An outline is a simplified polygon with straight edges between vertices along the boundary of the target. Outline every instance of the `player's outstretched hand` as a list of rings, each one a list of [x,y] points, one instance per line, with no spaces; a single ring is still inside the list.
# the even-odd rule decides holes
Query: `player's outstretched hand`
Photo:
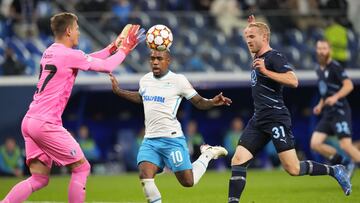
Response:
[[[250,15],[248,18],[248,20],[247,20],[249,24],[251,23],[255,23],[256,22],[255,17],[254,15]]]
[[[127,24],[123,29],[122,31],[117,37],[114,42],[112,42],[109,46],[109,50],[110,54],[112,54],[116,53],[117,50],[119,46],[120,46],[122,41],[127,37],[129,32],[132,25],[133,24]]]
[[[213,98],[212,100],[215,106],[219,106],[224,105],[230,106],[232,102],[232,100],[231,99],[224,96],[223,95],[222,91],[221,93],[220,93]]]
[[[140,30],[140,25],[132,25],[129,30],[128,34],[124,40],[123,39],[119,47],[118,48],[123,50],[125,54],[127,54],[133,49],[137,46],[137,44],[145,40],[146,36],[145,35],[145,29],[141,28]]]
[[[116,78],[115,79],[115,75],[114,77],[111,73],[109,73],[110,79],[112,83],[112,90],[116,95],[119,90],[120,90],[118,82]]]

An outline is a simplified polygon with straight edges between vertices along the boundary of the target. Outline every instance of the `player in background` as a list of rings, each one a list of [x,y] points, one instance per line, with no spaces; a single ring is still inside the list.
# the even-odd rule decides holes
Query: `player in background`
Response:
[[[139,91],[128,91],[120,88],[115,77],[111,76],[113,92],[117,95],[135,103],[143,103],[145,118],[145,136],[138,153],[137,160],[139,171],[139,176],[147,201],[153,203],[162,203],[161,195],[154,181],[155,175],[166,166],[174,172],[181,185],[185,187],[191,187],[198,183],[200,179],[206,171],[209,161],[218,157],[228,155],[226,149],[218,146],[201,145],[201,151],[202,153],[198,159],[191,164],[188,147],[180,124],[176,117],[179,105],[181,101],[184,97],[192,103],[196,108],[204,110],[223,105],[231,105],[231,100],[220,93],[211,99],[204,98],[198,94],[184,75],[175,73],[169,70],[169,66],[171,61],[170,54],[168,50],[163,51],[151,50],[150,60],[150,64],[152,71],[142,77],[139,83]]]
[[[79,70],[88,71],[93,71],[109,73],[117,67],[124,60],[126,56],[140,41],[145,39],[144,34],[144,30],[139,30],[139,25],[130,25],[126,26],[124,31],[114,43],[102,50],[88,55],[81,51],[73,48],[78,45],[78,40],[80,34],[76,15],[71,13],[60,13],[55,15],[51,19],[51,28],[54,35],[55,41],[52,45],[45,50],[40,62],[40,73],[36,91],[33,97],[33,100],[22,122],[22,133],[25,141],[26,155],[26,161],[31,173],[30,177],[14,186],[4,199],[2,203],[19,203],[24,201],[34,192],[44,187],[48,184],[50,171],[53,163],[63,166],[68,166],[72,173],[68,191],[68,202],[73,203],[80,203],[85,201],[85,188],[87,177],[90,172],[90,165],[86,159],[79,145],[71,135],[62,125],[61,116],[70,96],[77,74]]]
[[[292,134],[290,113],[284,103],[283,98],[283,86],[288,86],[294,88],[298,87],[298,80],[294,72],[292,67],[281,53],[271,48],[269,44],[270,36],[270,32],[269,28],[265,23],[255,22],[255,18],[252,15],[249,19],[249,24],[244,31],[244,35],[250,52],[254,54],[254,59],[252,64],[251,77],[252,96],[254,101],[254,115],[249,121],[240,139],[231,163],[232,167],[232,174],[229,182],[228,203],[238,203],[246,182],[247,167],[255,155],[271,140],[276,148],[278,155],[283,167],[290,175],[295,176],[309,175],[313,176],[320,175],[329,175],[333,177],[338,181],[346,195],[349,195],[351,191],[351,185],[345,169],[342,165],[330,166],[308,160],[304,161],[299,161],[295,149],[294,138]]]
[[[322,118],[317,125],[311,139],[311,148],[330,160],[331,164],[341,164],[346,165],[350,176],[351,176],[355,167],[353,162],[339,154],[335,148],[325,143],[326,138],[330,135],[335,135],[338,137],[340,147],[344,152],[350,156],[352,160],[360,167],[360,151],[352,143],[352,134],[351,109],[346,97],[353,89],[353,84],[351,80],[347,75],[343,67],[336,61],[331,58],[331,48],[329,42],[325,40],[319,40],[316,45],[316,52],[319,65],[316,70],[318,78],[318,85],[321,98],[318,104],[314,107],[313,112],[316,116],[322,114]]]

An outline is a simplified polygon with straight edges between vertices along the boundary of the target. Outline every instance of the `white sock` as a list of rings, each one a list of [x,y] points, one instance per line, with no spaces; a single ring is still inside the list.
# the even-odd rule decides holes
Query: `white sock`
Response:
[[[192,168],[193,173],[194,185],[197,184],[206,171],[209,162],[213,157],[213,156],[210,151],[204,151],[206,152],[202,153],[196,161],[192,163],[193,169]]]
[[[161,195],[156,185],[155,184],[154,179],[141,179],[141,181],[144,193],[145,193],[146,199],[147,199],[149,203],[161,203]]]

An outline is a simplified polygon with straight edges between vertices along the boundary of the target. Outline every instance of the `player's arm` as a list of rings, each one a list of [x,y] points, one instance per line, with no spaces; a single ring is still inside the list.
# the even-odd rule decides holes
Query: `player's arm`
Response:
[[[343,84],[341,89],[336,93],[332,96],[336,96],[339,99],[346,97],[347,95],[351,93],[351,92],[354,88],[352,81],[350,79],[346,79],[342,81],[342,85]]]
[[[279,73],[268,70],[267,70],[265,74],[267,76],[273,80],[282,84],[293,88],[297,88],[298,86],[298,81],[297,77],[293,71],[289,71],[285,73]]]
[[[92,58],[105,59],[111,55],[110,53],[110,49],[108,45],[107,47],[106,47],[103,49],[89,54],[89,56],[94,57]]]
[[[318,104],[314,107],[313,112],[315,115],[319,115],[321,112],[324,105],[324,100],[325,99],[321,98]]]
[[[343,84],[340,90],[333,95],[327,98],[326,99],[324,103],[331,106],[335,104],[338,100],[347,96],[353,89],[354,88],[353,85],[352,81],[348,78],[342,81],[342,85]]]
[[[110,79],[112,83],[112,89],[115,94],[128,100],[135,103],[142,103],[142,98],[138,91],[131,91],[125,90],[120,88],[118,82],[115,77],[111,74],[108,75],[110,75]]]
[[[228,98],[222,95],[222,92],[211,99],[208,99],[204,98],[198,94],[197,94],[190,99],[191,103],[197,108],[203,110],[211,109],[212,108],[216,106],[226,105],[228,106],[232,103],[231,99]]]
[[[259,58],[255,60],[254,59],[253,66],[254,67],[259,70],[262,74],[277,82],[282,84],[293,88],[297,88],[298,86],[298,79],[294,72],[290,70],[284,73],[280,73],[269,70],[265,67],[264,59]]]
[[[88,56],[91,58],[89,59],[90,65],[89,70],[93,70],[93,71],[109,73],[113,71],[118,65],[122,63],[122,62],[132,49],[134,49],[137,45],[137,44],[145,39],[145,35],[144,34],[145,30],[141,29],[139,30],[140,26],[138,25],[132,25],[125,39],[123,40],[118,48],[118,51],[113,55],[105,59],[105,60]]]

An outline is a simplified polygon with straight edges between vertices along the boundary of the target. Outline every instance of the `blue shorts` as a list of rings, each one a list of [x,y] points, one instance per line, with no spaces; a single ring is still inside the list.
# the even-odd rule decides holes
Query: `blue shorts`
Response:
[[[254,118],[250,119],[243,132],[239,140],[238,144],[246,148],[254,156],[266,146],[271,139],[274,145],[277,152],[278,153],[289,150],[295,148],[295,139],[292,133],[291,129],[290,122],[285,122],[279,121],[259,124]]]
[[[139,150],[137,158],[137,165],[144,161],[150,162],[156,165],[162,170],[166,166],[174,172],[182,171],[185,170],[192,169],[192,165],[190,159],[189,152],[185,138],[186,137],[181,137],[177,138],[145,138],[142,143]]]
[[[315,129],[315,131],[324,133],[328,135],[329,136],[336,135],[339,139],[348,137],[351,138],[352,136],[352,128],[351,113],[345,113],[347,114],[343,115],[324,114],[317,125]]]

